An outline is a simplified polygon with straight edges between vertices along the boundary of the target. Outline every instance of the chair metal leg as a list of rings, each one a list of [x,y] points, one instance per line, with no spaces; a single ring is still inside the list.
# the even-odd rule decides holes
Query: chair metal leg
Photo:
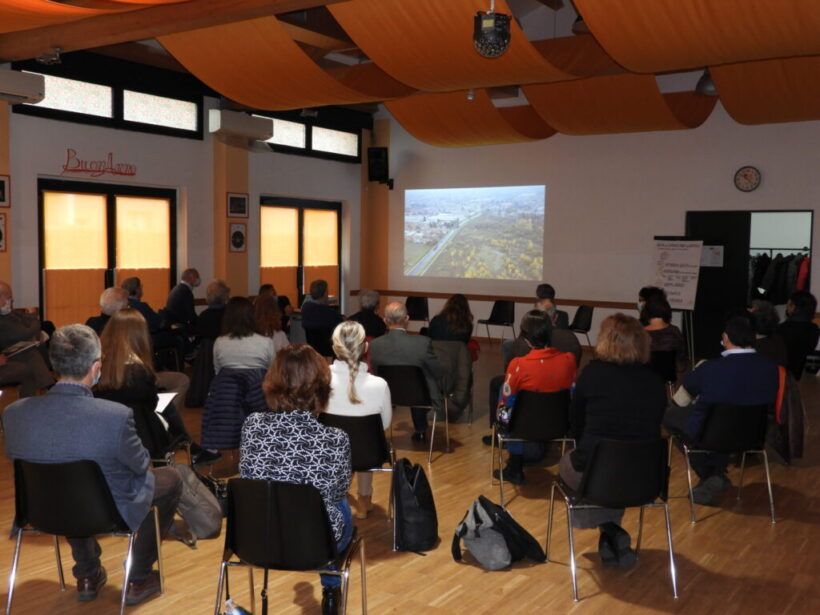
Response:
[[[160,532],[160,527],[157,507],[153,507],[154,525],[156,542],[157,560],[160,582],[160,594],[164,594],[165,587],[163,560],[161,550],[161,546],[162,538]]]
[[[6,615],[10,615],[15,582],[23,532],[22,528],[18,528],[17,533],[16,545],[13,558],[13,562],[9,578],[9,586],[6,610]]]
[[[574,602],[578,602],[577,577],[574,546],[574,541],[572,527],[572,508],[567,502],[567,519],[568,537],[570,556],[570,567]]]
[[[738,503],[740,500],[740,492],[743,491],[743,472],[746,468],[746,451],[743,451],[743,455],[740,459],[740,477],[737,482],[737,497]]]
[[[565,453],[566,445],[566,439],[562,439],[561,442],[561,456],[563,457]]]
[[[678,596],[676,574],[676,567],[675,563],[671,530],[671,525],[668,504],[664,501],[663,506],[664,510],[667,536],[670,565],[670,572],[673,590],[673,596],[676,600]]]
[[[445,395],[444,400],[444,407],[445,429],[445,453],[451,453],[450,445],[449,430],[449,413],[447,397]]]
[[[121,593],[120,610],[120,615],[124,615],[126,603],[125,605],[127,588],[131,570],[133,546],[134,544],[136,533],[132,531],[129,535],[129,542],[125,566],[125,574]]]
[[[253,615],[255,612],[255,589],[253,571],[253,566],[248,566],[250,596],[251,612]]]
[[[684,455],[686,463],[687,471],[687,476],[689,495],[690,519],[692,524],[696,523],[695,509],[694,505],[691,472],[691,468],[689,460],[689,455],[688,448],[684,444]]]
[[[497,433],[497,428],[495,424],[493,424],[491,438],[490,476],[492,486],[494,479],[493,472],[495,468],[496,461],[495,460],[496,453]]]
[[[54,540],[55,552],[58,574],[60,585],[61,591],[65,591],[66,589],[63,569],[62,564],[61,554],[59,542],[59,537],[56,535],[53,536]]]
[[[764,448],[762,452],[764,459],[764,463],[766,474],[771,518],[771,523],[774,524],[776,523],[776,519],[773,498],[772,486],[771,482],[769,465],[767,453]]]
[[[342,606],[341,611],[342,615],[346,615],[346,611],[348,595],[349,585],[349,568],[345,568],[341,575],[342,583]]]
[[[433,447],[435,439],[436,415],[435,409],[433,409],[432,414],[433,415],[432,426],[430,437],[430,446],[428,456],[428,465],[432,464],[432,457]]]
[[[225,584],[226,580],[227,562],[223,560],[221,563],[220,568],[217,591],[216,601],[215,606],[214,615],[221,615],[221,608],[223,588]]]
[[[392,504],[394,513],[394,517],[392,527],[392,549],[394,552],[398,550],[397,547],[397,522],[396,515],[397,517],[396,508],[395,493],[392,489],[392,484],[391,486],[391,496],[393,500]]]
[[[545,554],[546,556],[546,560],[549,561],[549,555],[551,544],[552,531],[554,508],[554,495],[556,487],[556,483],[554,481],[550,491],[550,499],[548,513],[548,519]]]
[[[492,346],[492,339],[490,335],[489,325],[486,323],[485,322],[486,332],[487,330],[487,335],[490,346]]]
[[[501,507],[505,507],[504,488],[503,466],[502,451],[502,444],[499,440],[498,461],[499,482],[500,496],[500,503]]]
[[[639,519],[639,525],[637,537],[636,542],[635,552],[637,557],[640,550],[643,529],[645,508],[644,506],[640,506]]]
[[[585,334],[588,344],[588,346],[592,347],[591,346],[591,342],[589,337],[588,332],[583,333]]]
[[[360,548],[359,552],[360,562],[361,586],[362,608],[362,615],[367,615],[367,602],[366,579],[366,567],[365,544],[363,537],[360,542]]]

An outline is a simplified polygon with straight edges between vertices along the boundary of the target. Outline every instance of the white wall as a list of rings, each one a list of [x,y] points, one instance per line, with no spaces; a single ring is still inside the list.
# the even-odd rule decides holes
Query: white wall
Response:
[[[733,121],[719,104],[708,120],[699,128],[692,130],[582,137],[560,135],[535,143],[467,148],[438,148],[419,142],[394,121],[391,127],[390,166],[396,189],[391,193],[390,260],[390,289],[487,294],[532,295],[533,282],[461,280],[404,277],[402,270],[403,194],[405,189],[547,184],[544,249],[544,279],[556,287],[560,295],[567,298],[635,302],[638,288],[650,282],[650,261],[653,235],[683,235],[686,210],[748,210],[815,209],[820,201],[820,182],[816,170],[820,157],[816,145],[820,136],[820,121],[747,127]],[[748,163],[760,168],[763,178],[759,190],[743,194],[733,186],[734,171]],[[490,312],[489,304],[473,306],[477,317],[484,317]],[[820,290],[820,274],[816,266],[812,274],[812,289]],[[820,217],[814,216],[814,237],[818,236]],[[597,309],[596,322],[607,312]]]

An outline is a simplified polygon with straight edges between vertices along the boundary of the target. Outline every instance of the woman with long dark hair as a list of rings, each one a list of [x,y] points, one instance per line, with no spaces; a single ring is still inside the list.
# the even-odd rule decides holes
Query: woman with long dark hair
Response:
[[[472,334],[474,318],[471,312],[467,298],[462,294],[455,294],[448,299],[440,313],[431,320],[428,329],[428,336],[433,340],[456,341],[468,343]]]

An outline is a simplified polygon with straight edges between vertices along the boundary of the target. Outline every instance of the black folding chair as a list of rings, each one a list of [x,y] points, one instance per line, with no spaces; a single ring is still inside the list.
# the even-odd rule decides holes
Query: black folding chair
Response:
[[[428,298],[426,297],[414,296],[408,296],[405,303],[408,316],[411,321],[422,321],[429,324],[429,313]]]
[[[425,375],[421,367],[413,365],[379,365],[377,369],[377,375],[387,381],[390,392],[393,407],[400,406],[423,408],[433,411],[433,417],[428,458],[428,464],[432,463],[432,454],[435,437],[436,415]],[[450,453],[449,424],[447,395],[442,395],[445,426],[446,452]],[[392,424],[391,426],[391,441],[392,439]]]
[[[235,478],[228,481],[228,504],[225,543],[220,569],[214,615],[221,614],[223,588],[229,598],[228,566],[248,566],[251,598],[251,611],[255,612],[252,567],[264,568],[264,584],[262,594],[262,614],[267,615],[268,570],[309,571],[342,577],[342,614],[346,613],[350,564],[353,556],[358,550],[361,566],[362,613],[367,613],[365,555],[364,540],[354,535],[345,551],[338,554],[333,531],[320,492],[313,486],[263,480]]]
[[[590,338],[588,334],[591,329],[594,306],[584,305],[579,305],[574,315],[573,320],[569,328],[571,332],[584,334],[587,340],[588,346],[591,346]]]
[[[650,361],[649,365],[663,380],[667,384],[669,395],[674,394],[674,387],[677,381],[677,352],[674,350],[666,350],[664,351],[652,351],[650,354]]]
[[[570,489],[560,477],[554,482],[551,490],[547,534],[546,554],[548,561],[550,552],[555,492],[556,488],[560,491],[567,507],[567,520],[573,600],[579,601],[578,594],[572,520],[572,512],[577,509],[640,507],[639,526],[635,551],[639,553],[643,529],[644,511],[646,507],[660,507],[664,509],[672,586],[674,599],[678,597],[675,565],[668,502],[668,444],[667,439],[659,438],[650,440],[634,441],[602,440],[596,445],[577,491]]]
[[[392,472],[396,461],[392,443],[387,442],[380,414],[361,416],[346,416],[338,414],[321,413],[318,420],[325,425],[339,428],[348,434],[350,441],[353,472]],[[388,501],[388,518],[392,518],[393,496],[391,479],[391,489]],[[387,463],[390,467],[382,467]]]
[[[707,454],[711,453],[726,454],[742,453],[740,475],[737,496],[739,502],[741,495],[746,457],[748,453],[763,455],[769,501],[771,523],[776,524],[776,520],[768,458],[765,448],[765,440],[768,423],[769,406],[765,404],[761,405],[748,405],[716,404],[709,409],[702,435],[696,444],[689,442],[678,434],[672,434],[681,444],[687,467],[691,524],[696,523],[690,462],[689,455],[694,454]]]
[[[496,458],[496,442],[498,447],[497,464],[500,482],[500,505],[505,506],[502,455],[503,445],[508,442],[561,442],[563,455],[567,440],[575,444],[575,440],[567,436],[569,426],[570,390],[564,390],[549,393],[528,391],[518,391],[507,433],[498,432],[498,425],[494,422],[491,455],[491,477]]]
[[[492,338],[490,335],[489,325],[493,325],[502,327],[511,327],[514,340],[516,336],[514,323],[515,317],[515,302],[510,300],[496,300],[493,305],[489,319],[479,319],[476,323],[485,325],[489,341],[492,345]],[[502,330],[501,342],[503,340],[503,328]]]
[[[87,460],[64,463],[35,463],[16,459],[14,463],[16,543],[10,577],[6,613],[10,615],[17,568],[23,534],[36,533],[53,535],[61,590],[65,591],[65,585],[58,536],[81,537],[101,535],[127,536],[129,540],[120,604],[120,614],[124,614],[126,592],[131,569],[133,546],[137,532],[130,529],[120,515],[99,465],[95,461]],[[160,576],[160,593],[164,593],[164,578],[161,554],[161,539],[157,510],[155,506],[152,510],[154,518],[158,567]]]

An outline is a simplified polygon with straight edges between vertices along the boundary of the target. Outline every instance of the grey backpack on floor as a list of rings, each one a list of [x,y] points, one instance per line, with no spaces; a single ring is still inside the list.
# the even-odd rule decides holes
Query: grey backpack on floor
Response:
[[[463,520],[456,528],[452,546],[453,560],[460,561],[462,557],[459,541],[463,540],[465,547],[485,570],[500,570],[525,557],[538,562],[546,562],[546,556],[537,541],[521,526],[514,520],[504,508],[492,502],[483,496],[479,496],[467,512]]]
[[[193,469],[187,465],[178,463],[173,465],[181,476],[183,484],[182,494],[178,506],[178,511],[187,524],[195,543],[196,539],[209,539],[216,538],[220,535],[223,516],[222,509],[216,497],[200,480]]]

